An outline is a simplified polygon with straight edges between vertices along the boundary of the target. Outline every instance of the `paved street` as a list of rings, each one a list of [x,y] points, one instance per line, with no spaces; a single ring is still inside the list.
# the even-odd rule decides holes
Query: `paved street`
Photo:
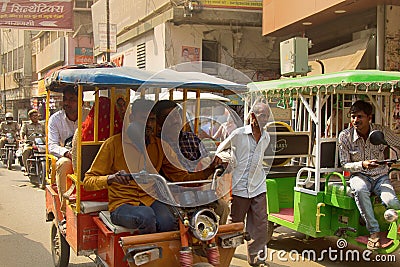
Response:
[[[15,170],[10,171],[0,166],[0,252],[0,266],[10,267],[30,266],[34,267],[38,266],[52,266],[52,261],[50,249],[50,223],[45,223],[45,210],[44,191],[37,188],[30,184],[27,177],[23,176],[19,170],[19,166],[15,166]],[[377,262],[355,262],[332,260],[325,253],[325,257],[313,261],[300,259],[297,261],[291,261],[288,253],[294,254],[295,250],[300,252],[306,249],[310,250],[312,249],[319,253],[324,249],[332,248],[337,250],[336,240],[330,239],[314,239],[306,240],[303,235],[281,227],[276,232],[268,250],[268,254],[272,256],[271,267],[288,266],[305,266],[309,267],[318,266],[357,266],[361,263],[364,266],[398,266],[400,259],[399,252],[397,252],[395,262],[388,262],[377,264]],[[245,246],[243,245],[236,249],[235,257],[231,263],[231,267],[248,267],[246,260]],[[73,252],[71,252],[70,266],[83,267],[90,267],[95,266],[89,258],[75,256]],[[348,249],[355,249],[352,246]],[[280,256],[281,260],[278,257],[278,251]]]

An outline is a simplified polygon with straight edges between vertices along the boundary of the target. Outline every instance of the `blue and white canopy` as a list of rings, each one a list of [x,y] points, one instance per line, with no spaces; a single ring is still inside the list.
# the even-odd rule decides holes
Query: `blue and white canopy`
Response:
[[[220,91],[220,92],[232,90],[236,92],[242,92],[246,91],[246,85],[236,83],[199,72],[180,72],[170,69],[166,69],[159,72],[155,72],[143,70],[132,67],[87,67],[85,68],[75,67],[56,70],[52,74],[45,78],[45,84],[47,89],[53,91],[62,91],[64,86],[71,85],[82,85],[85,90],[93,90],[95,86],[99,88],[110,87],[127,87],[135,90],[142,86],[149,88],[173,88],[202,89],[208,91]]]

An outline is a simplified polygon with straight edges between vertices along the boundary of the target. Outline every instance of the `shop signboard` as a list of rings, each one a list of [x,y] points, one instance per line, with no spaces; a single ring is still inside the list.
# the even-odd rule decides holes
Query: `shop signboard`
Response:
[[[73,1],[71,0],[54,1],[42,0],[0,0],[0,27],[7,28],[18,28],[42,30],[73,30]]]
[[[117,51],[116,46],[116,38],[117,28],[116,24],[110,24],[109,33],[108,31],[109,37],[109,45],[110,51],[107,51],[107,23],[100,23],[98,24],[99,42],[99,51],[102,52],[115,52]]]
[[[80,47],[75,47],[75,64],[93,64],[94,62],[93,54],[93,50],[92,48]]]
[[[262,10],[262,0],[205,0],[201,2],[204,7],[221,8],[247,9],[251,9]]]

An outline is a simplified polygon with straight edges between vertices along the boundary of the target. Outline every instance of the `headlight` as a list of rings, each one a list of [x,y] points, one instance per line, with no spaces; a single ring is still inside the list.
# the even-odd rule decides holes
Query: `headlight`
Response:
[[[392,222],[397,221],[398,217],[398,214],[396,210],[392,209],[389,209],[385,211],[384,216],[385,220],[389,222]]]
[[[209,209],[203,209],[194,213],[191,219],[191,223],[192,227],[191,229],[193,233],[196,238],[202,241],[206,241],[210,240],[215,237],[218,231],[218,227],[219,219],[215,212]]]

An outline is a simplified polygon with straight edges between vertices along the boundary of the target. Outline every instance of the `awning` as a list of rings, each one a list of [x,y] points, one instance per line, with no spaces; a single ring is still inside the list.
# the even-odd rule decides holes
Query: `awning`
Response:
[[[217,95],[209,93],[200,93],[200,99],[203,100],[210,100],[217,101],[228,102],[231,100],[228,98]],[[179,91],[173,91],[173,97],[174,101],[183,101],[183,92]],[[190,100],[195,100],[196,98],[196,92],[187,92],[187,99]],[[169,99],[169,92],[164,92],[159,95],[160,99],[158,100],[165,100]],[[155,94],[147,94],[146,97],[148,99],[155,100]],[[139,96],[141,95],[137,95],[133,97],[133,100],[141,97]]]
[[[308,73],[307,76],[312,76],[322,74],[322,66],[315,60],[321,60],[324,66],[325,73],[330,73],[342,71],[347,70],[355,70],[359,64],[368,46],[370,38],[362,38],[353,41],[325,51],[309,55],[309,65],[311,65],[311,72]]]

